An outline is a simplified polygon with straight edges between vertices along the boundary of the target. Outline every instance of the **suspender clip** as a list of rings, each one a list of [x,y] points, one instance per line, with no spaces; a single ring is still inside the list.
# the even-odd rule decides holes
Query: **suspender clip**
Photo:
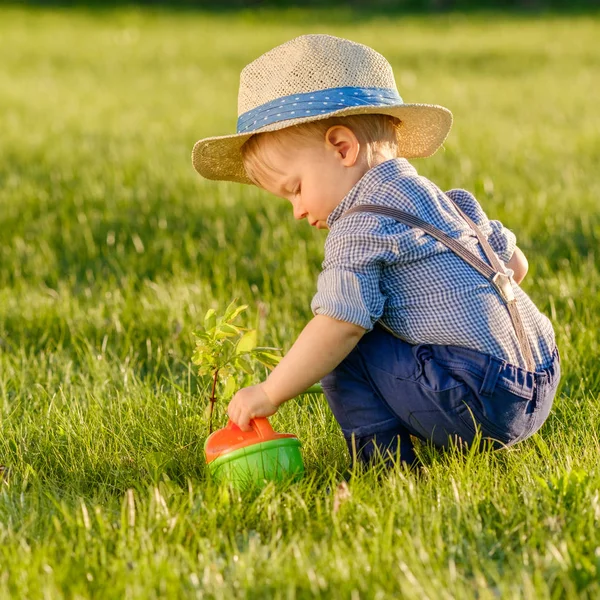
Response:
[[[505,302],[508,303],[514,301],[515,297],[511,282],[511,278],[506,274],[498,272],[497,271],[491,281],[494,286]]]

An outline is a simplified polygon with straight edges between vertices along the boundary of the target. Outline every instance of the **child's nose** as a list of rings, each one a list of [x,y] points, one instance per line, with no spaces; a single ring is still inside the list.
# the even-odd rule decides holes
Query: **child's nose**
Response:
[[[295,204],[293,208],[293,212],[295,220],[296,219],[301,219],[305,218],[308,213],[307,211],[298,204]]]

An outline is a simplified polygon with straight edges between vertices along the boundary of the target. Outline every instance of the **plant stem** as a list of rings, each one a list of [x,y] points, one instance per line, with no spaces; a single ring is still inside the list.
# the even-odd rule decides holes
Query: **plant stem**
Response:
[[[210,401],[209,426],[209,434],[213,433],[212,432],[212,420],[214,408],[214,405],[216,401],[215,393],[219,369],[218,368],[214,370],[212,389]]]

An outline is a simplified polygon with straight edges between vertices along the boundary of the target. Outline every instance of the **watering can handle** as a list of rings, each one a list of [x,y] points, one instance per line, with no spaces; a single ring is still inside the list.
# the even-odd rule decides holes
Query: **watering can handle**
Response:
[[[273,430],[267,418],[263,417],[258,417],[250,420],[250,424],[252,428],[260,439],[271,439],[273,436]],[[240,429],[230,418],[226,427],[231,430],[238,430]]]
[[[251,420],[250,424],[259,437],[265,439],[271,439],[273,436],[273,429],[269,422],[267,418],[263,417],[258,417]]]

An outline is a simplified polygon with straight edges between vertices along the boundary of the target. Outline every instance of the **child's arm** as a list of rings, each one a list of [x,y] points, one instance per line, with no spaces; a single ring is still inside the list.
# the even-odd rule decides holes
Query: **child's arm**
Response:
[[[292,347],[264,383],[264,388],[271,401],[277,406],[303,392],[309,387],[337,367],[356,345],[366,331],[363,327],[347,322],[342,321],[323,315],[317,315],[307,324]]]
[[[290,350],[271,373],[265,382],[239,390],[233,398],[228,407],[229,418],[243,430],[249,430],[248,422],[254,417],[269,416],[276,412],[280,404],[300,394],[338,366],[356,345],[367,330],[359,326],[348,322],[340,321],[324,315],[316,315],[305,327]]]
[[[515,246],[515,250],[510,259],[506,264],[506,267],[512,269],[514,273],[513,278],[516,283],[519,284],[521,283],[527,273],[528,269],[528,263],[527,259],[524,254],[519,248]]]

